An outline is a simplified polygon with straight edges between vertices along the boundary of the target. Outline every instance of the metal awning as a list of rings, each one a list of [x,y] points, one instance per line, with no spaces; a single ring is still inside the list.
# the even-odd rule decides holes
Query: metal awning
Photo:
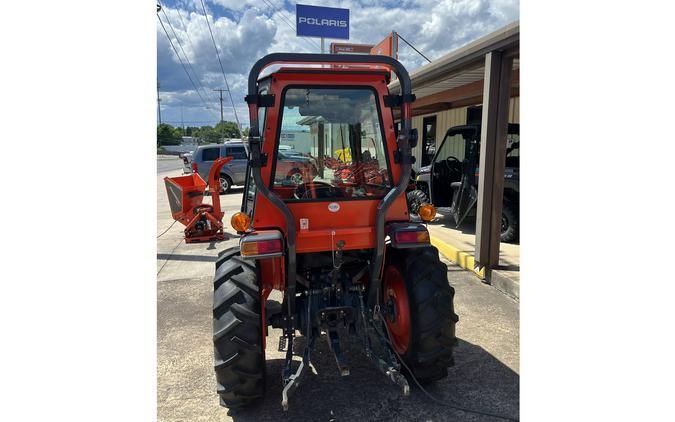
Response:
[[[485,72],[485,54],[491,51],[502,51],[507,55],[518,56],[519,46],[519,20],[476,40],[433,61],[410,73],[413,90],[418,99],[445,92],[465,86],[483,80]],[[400,94],[400,86],[397,79],[389,84],[390,93]],[[514,58],[514,70],[519,69],[519,60]],[[453,98],[439,98],[439,101],[449,101]]]

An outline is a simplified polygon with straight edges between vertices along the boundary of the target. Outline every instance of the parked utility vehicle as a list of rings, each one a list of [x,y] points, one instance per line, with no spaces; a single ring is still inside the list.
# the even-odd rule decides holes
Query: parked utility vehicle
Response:
[[[480,138],[480,125],[465,125],[449,128],[434,155],[431,165],[421,168],[416,178],[417,189],[407,193],[411,213],[415,215],[420,205],[430,203],[437,207],[449,207],[449,212],[458,227],[467,216],[475,215],[478,193]],[[509,124],[508,128],[501,224],[501,242],[514,242],[518,240],[519,230],[519,124]]]
[[[230,221],[241,237],[239,246],[220,252],[214,280],[213,335],[217,389],[222,405],[234,409],[251,404],[265,394],[265,345],[268,326],[283,329],[279,349],[286,351],[281,380],[283,386],[281,404],[287,410],[290,394],[299,386],[309,366],[315,342],[324,336],[334,356],[340,376],[350,375],[350,365],[342,351],[344,335],[358,339],[367,358],[407,395],[410,385],[405,375],[427,383],[447,376],[447,367],[453,365],[456,316],[453,306],[454,290],[448,282],[446,265],[441,262],[424,224],[410,222],[405,194],[414,161],[410,151],[417,141],[417,133],[411,129],[411,85],[408,73],[397,60],[384,56],[291,54],[266,55],[253,66],[248,79],[248,102],[250,123],[249,152],[245,192],[241,210]],[[286,166],[280,164],[282,128],[305,126],[312,139],[294,147],[294,153],[315,161],[318,167],[315,175],[304,175],[299,183],[285,183]],[[259,80],[260,71],[273,64],[322,64],[310,68],[284,67]],[[402,95],[389,95],[387,83],[393,70],[401,82]],[[300,362],[292,360],[297,333],[307,337]],[[397,138],[394,131],[393,108],[401,108],[402,128]],[[279,305],[267,300],[272,289],[283,291],[283,302]],[[424,215],[433,215],[433,207],[425,204]]]

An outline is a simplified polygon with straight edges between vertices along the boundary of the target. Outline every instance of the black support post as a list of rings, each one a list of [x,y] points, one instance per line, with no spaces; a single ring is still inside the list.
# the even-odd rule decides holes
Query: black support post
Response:
[[[513,62],[513,56],[505,56],[502,52],[494,51],[485,54],[485,69],[479,171],[479,179],[476,230],[476,265],[480,268],[485,268],[486,276],[489,280],[490,270],[499,266],[499,259],[501,224],[507,132],[508,128],[508,112],[510,93],[510,84]]]

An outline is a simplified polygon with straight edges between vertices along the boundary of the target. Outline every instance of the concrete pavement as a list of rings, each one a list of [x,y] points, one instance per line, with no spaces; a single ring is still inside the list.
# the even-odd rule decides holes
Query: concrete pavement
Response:
[[[222,242],[188,245],[182,242],[182,227],[177,223],[158,240],[157,279],[158,320],[157,331],[158,421],[269,421],[281,419],[296,421],[344,420],[375,421],[383,420],[404,421],[488,421],[497,419],[462,412],[430,402],[415,386],[407,398],[371,365],[356,344],[347,345],[346,352],[351,364],[351,375],[343,378],[338,375],[334,359],[324,341],[319,341],[312,360],[317,373],[308,375],[307,380],[291,399],[290,410],[285,414],[281,409],[281,370],[284,354],[276,351],[280,330],[270,329],[266,347],[267,395],[260,405],[231,416],[218,404],[213,366],[211,317],[213,262],[219,251],[237,244],[237,237],[231,230],[228,239]],[[519,408],[519,304],[490,286],[477,283],[474,276],[447,261],[449,282],[456,288],[456,312],[461,317],[456,329],[460,342],[455,354],[456,366],[450,369],[450,376],[430,388],[430,392],[444,401],[466,407],[517,417]],[[169,173],[158,174],[157,229],[159,234],[173,222],[170,216],[163,179],[167,175],[180,175],[180,169]],[[224,220],[229,222],[229,216],[240,208],[242,189],[220,197],[226,214]],[[280,293],[274,292],[272,298],[280,299]]]
[[[474,260],[475,250],[475,217],[469,217],[457,228],[453,218],[441,208],[438,212],[438,216],[427,225],[433,242],[449,260],[470,271],[474,271],[475,264]],[[520,244],[505,243],[500,243],[499,268],[491,271],[488,278],[491,284],[514,298],[519,299]],[[484,269],[477,274],[482,279],[486,278]]]
[[[183,161],[176,156],[169,158],[159,158],[158,156],[157,163],[157,174],[175,171],[173,170],[178,170],[182,169],[183,165]]]

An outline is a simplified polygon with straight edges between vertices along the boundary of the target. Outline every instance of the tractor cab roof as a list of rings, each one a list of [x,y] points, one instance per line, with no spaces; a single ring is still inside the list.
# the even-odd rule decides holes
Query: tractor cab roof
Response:
[[[370,65],[325,65],[330,67],[326,68],[318,67],[282,67],[266,75],[259,78],[257,82],[262,82],[277,74],[361,74],[371,74],[384,77],[388,84],[390,81],[391,75],[389,70],[382,67]]]

